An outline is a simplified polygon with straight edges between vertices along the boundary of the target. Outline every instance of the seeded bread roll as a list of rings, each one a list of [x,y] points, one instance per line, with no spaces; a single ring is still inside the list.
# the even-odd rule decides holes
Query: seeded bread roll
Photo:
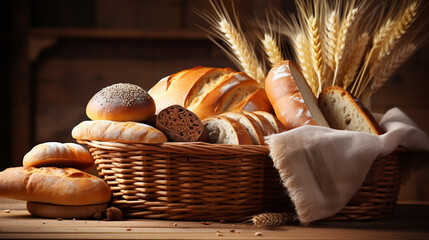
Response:
[[[241,109],[253,110],[272,111],[271,105],[264,91],[257,82],[242,72],[237,72],[229,68],[220,68],[196,67],[191,69],[187,69],[162,79],[148,91],[154,99],[156,104],[156,113],[169,106],[177,104],[192,111],[202,120],[208,117],[217,115],[224,112],[243,110]]]
[[[126,83],[118,83],[104,88],[95,94],[88,103],[86,110],[87,116],[92,120],[101,120],[124,121],[143,121],[149,118],[155,114],[155,103],[151,96],[143,89],[137,85]]]
[[[184,142],[207,141],[208,136],[206,130],[204,126],[198,117],[194,113],[190,111],[185,108],[178,105],[175,105],[168,107],[159,112],[156,118],[156,128],[160,130],[167,136],[170,141]]]
[[[250,135],[242,125],[237,121],[233,119],[223,116],[219,117],[213,117],[207,118],[202,121],[208,132],[209,140],[210,143],[228,144],[235,145],[252,145],[252,141]]]
[[[110,188],[103,180],[99,178],[79,170],[72,168],[67,168],[45,167],[39,168],[13,167],[0,172],[0,197],[10,198],[20,200],[35,202],[49,203],[61,205],[89,205],[106,203],[110,200],[111,196]]]
[[[79,124],[73,128],[72,133],[72,137],[76,139],[83,140],[89,140],[110,141],[128,143],[151,143],[155,144],[162,143],[167,141],[167,137],[159,130],[149,125],[141,123],[133,122],[118,122],[106,120],[97,120],[93,121],[84,121]]]
[[[23,167],[67,167],[76,168],[82,170],[86,170],[94,165],[94,160],[88,150],[79,144],[71,143],[47,142],[35,146],[24,156],[23,161]]]
[[[331,86],[323,90],[319,96],[319,105],[322,111],[332,128],[342,130],[346,130],[364,132],[375,134],[377,135],[382,134],[382,130],[372,115],[363,104],[352,96],[343,88],[336,86]]]
[[[34,202],[27,202],[26,206],[29,213],[34,216],[47,218],[76,219],[89,219],[93,218],[95,214],[101,214],[106,211],[108,205],[107,203],[91,205],[74,206],[68,205],[60,205],[44,203]]]
[[[305,125],[316,125],[329,127],[329,125],[319,108],[317,100],[308,84],[300,71],[292,61],[286,60],[275,65],[270,71],[265,81],[265,90],[277,117],[287,129],[290,129]]]

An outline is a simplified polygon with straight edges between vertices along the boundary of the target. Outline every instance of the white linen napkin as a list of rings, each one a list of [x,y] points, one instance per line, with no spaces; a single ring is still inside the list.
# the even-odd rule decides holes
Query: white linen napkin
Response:
[[[270,155],[274,162],[274,166],[279,171],[282,182],[295,206],[299,220],[304,224],[331,216],[341,210],[356,192],[362,184],[374,160],[379,156],[387,155],[395,150],[397,146],[402,146],[412,151],[429,151],[429,137],[417,127],[415,123],[397,108],[393,108],[381,117],[380,124],[385,133],[379,136],[367,133],[343,131],[317,126],[305,126],[281,133],[266,137],[266,141],[270,149]]]

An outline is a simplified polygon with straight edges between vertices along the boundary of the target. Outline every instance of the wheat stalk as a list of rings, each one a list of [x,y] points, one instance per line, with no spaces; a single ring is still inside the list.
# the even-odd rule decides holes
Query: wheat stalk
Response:
[[[309,41],[311,46],[312,60],[313,67],[315,72],[317,76],[318,86],[316,94],[316,98],[322,90],[322,81],[323,61],[322,48],[319,30],[315,16],[311,16],[308,20],[309,32]]]
[[[325,68],[325,80],[324,78],[325,83],[324,85],[328,86],[332,84],[333,76],[335,69],[335,51],[337,43],[337,39],[339,28],[339,22],[337,12],[333,10],[326,19],[325,24],[324,38],[323,45]]]
[[[301,69],[301,71],[304,77],[315,95],[318,91],[318,87],[319,88],[317,81],[317,77],[314,72],[311,63],[311,53],[309,50],[309,45],[306,38],[304,33],[300,32],[301,33],[297,33],[293,38],[293,41],[294,49],[297,61]]]
[[[273,34],[268,33],[264,33],[264,38],[260,40],[262,44],[271,66],[273,66],[283,61],[282,53],[280,48],[279,47],[278,42],[273,35]]]
[[[336,65],[334,74],[333,85],[337,85],[337,81],[340,77],[343,69],[343,64],[347,56],[348,51],[349,47],[353,40],[353,37],[356,33],[356,29],[357,24],[356,24],[358,17],[357,18],[358,9],[354,7],[349,13],[344,21],[341,25],[340,30],[338,37],[336,50],[335,55],[335,61]]]
[[[411,45],[406,45],[400,49],[399,49],[392,54],[387,60],[382,63],[384,64],[380,66],[380,71],[377,72],[374,76],[371,86],[371,92],[376,92],[386,81],[399,67],[400,66],[414,53],[417,47],[415,44],[409,44]]]
[[[365,32],[359,37],[352,50],[348,58],[348,60],[345,64],[345,69],[346,73],[344,77],[343,84],[343,88],[347,89],[350,85],[355,79],[358,69],[361,65],[364,54],[367,48],[367,46],[369,42],[369,34]]]
[[[270,227],[274,227],[283,225],[292,224],[298,222],[298,219],[296,213],[292,212],[285,212],[283,213],[264,213],[257,215],[253,216],[251,220],[252,223],[257,226]]]

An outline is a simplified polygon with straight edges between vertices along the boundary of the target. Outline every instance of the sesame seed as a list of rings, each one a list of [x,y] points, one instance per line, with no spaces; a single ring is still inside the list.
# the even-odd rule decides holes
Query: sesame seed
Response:
[[[125,106],[129,107],[140,103],[148,101],[150,97],[148,93],[142,88],[136,85],[127,83],[117,83],[104,88],[98,92],[94,95],[92,100],[102,103],[104,102],[113,104],[117,106]]]

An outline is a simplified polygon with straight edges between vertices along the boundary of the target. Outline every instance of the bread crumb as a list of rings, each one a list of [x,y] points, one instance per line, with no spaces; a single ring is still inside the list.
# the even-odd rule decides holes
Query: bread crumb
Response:
[[[235,230],[234,229],[230,229],[230,232],[235,232]]]
[[[10,213],[11,212],[10,209],[6,209],[5,212],[6,213]]]
[[[210,225],[212,224],[206,221],[202,221],[201,224],[206,225]]]
[[[62,218],[57,218],[58,221],[62,221]]]
[[[173,226],[177,226],[177,223],[174,223]]]
[[[108,208],[106,211],[107,220],[110,221],[121,220],[122,218],[122,211],[118,208],[111,206],[113,207]]]
[[[132,229],[131,228],[127,228],[126,231],[131,231]]]
[[[219,232],[215,233],[218,235],[216,236],[222,236],[224,235]]]
[[[255,236],[261,236],[264,235],[260,232],[255,232]]]

